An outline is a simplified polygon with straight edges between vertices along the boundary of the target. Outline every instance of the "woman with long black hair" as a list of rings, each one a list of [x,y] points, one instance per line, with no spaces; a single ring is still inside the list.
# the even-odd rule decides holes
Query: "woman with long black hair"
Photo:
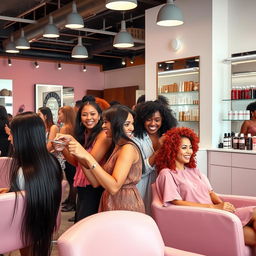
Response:
[[[9,148],[9,144],[10,144],[8,140],[8,135],[6,134],[5,127],[9,125],[8,116],[7,112],[5,107],[0,105],[0,156],[7,156]]]
[[[25,112],[16,116],[11,123],[9,139],[13,147],[12,157],[13,159],[10,170],[10,187],[7,192],[18,192],[25,189],[25,205],[24,218],[22,222],[22,236],[24,243],[30,245],[29,247],[21,250],[21,255],[32,256],[50,256],[52,236],[54,231],[61,199],[61,191],[62,171],[59,163],[55,157],[47,151],[45,136],[45,126],[41,118],[33,112]]]

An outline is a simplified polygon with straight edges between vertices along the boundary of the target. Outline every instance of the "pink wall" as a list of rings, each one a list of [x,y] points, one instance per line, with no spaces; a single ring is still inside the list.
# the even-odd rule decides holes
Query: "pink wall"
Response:
[[[12,65],[10,68],[7,64],[7,59],[0,56],[0,79],[13,79],[13,102],[14,107],[13,112],[15,114],[21,104],[25,104],[25,111],[31,110],[34,111],[34,84],[43,84],[62,85],[66,87],[74,87],[75,95],[75,100],[81,99],[85,94],[87,89],[104,90],[104,73],[100,72],[100,68],[96,66],[87,66],[87,72],[82,72],[82,65],[61,63],[62,67],[62,71],[57,69],[57,63],[42,61],[38,61],[40,67],[36,69],[33,61],[14,59],[12,59]]]

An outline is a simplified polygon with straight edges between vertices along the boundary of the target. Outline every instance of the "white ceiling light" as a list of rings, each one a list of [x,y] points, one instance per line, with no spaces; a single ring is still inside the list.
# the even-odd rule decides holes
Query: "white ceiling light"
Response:
[[[66,23],[65,27],[72,29],[74,29],[83,28],[84,26],[84,22],[82,17],[78,14],[77,9],[77,7],[74,1],[72,4],[72,13],[69,14],[66,19]]]
[[[43,37],[52,38],[56,38],[60,36],[59,33],[58,29],[54,23],[53,25],[53,19],[52,15],[49,15],[49,23],[45,26],[44,30]]]
[[[115,35],[114,39],[113,46],[117,48],[127,48],[132,47],[134,46],[134,42],[132,37],[131,34],[126,31],[126,24],[124,20],[122,20],[121,23],[121,28],[120,32]]]
[[[8,58],[8,66],[12,66],[12,62],[10,58]]]
[[[82,45],[82,39],[79,35],[78,40],[78,44],[73,48],[72,53],[72,57],[75,58],[88,58],[88,52],[86,48]]]
[[[58,68],[57,66],[58,70],[62,70],[62,68],[61,63],[58,63]]]
[[[29,43],[25,37],[24,35],[24,31],[25,30],[21,29],[21,34],[19,38],[17,39],[16,44],[16,48],[19,49],[28,49],[30,48],[30,44]]]
[[[82,71],[85,72],[87,71],[86,65],[83,65],[83,67]]]
[[[183,18],[183,16],[179,8],[175,6],[173,0],[167,0],[167,3],[163,6],[161,8],[158,13],[157,18],[157,25],[164,26],[176,26],[181,25],[184,23]]]
[[[39,65],[37,61],[34,62],[35,68],[37,68],[38,70],[39,66]]]
[[[107,0],[106,3],[106,8],[113,10],[124,11],[133,9],[137,7],[137,0]]]
[[[14,42],[13,35],[11,35],[10,40],[7,44],[6,47],[5,51],[8,53],[19,53],[19,51],[16,47],[15,43]]]

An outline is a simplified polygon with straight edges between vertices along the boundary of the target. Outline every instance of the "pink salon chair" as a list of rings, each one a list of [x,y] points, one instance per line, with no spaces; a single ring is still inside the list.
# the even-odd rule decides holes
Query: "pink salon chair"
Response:
[[[9,187],[9,171],[12,160],[11,158],[7,157],[0,157],[0,188],[7,187]]]
[[[245,246],[242,225],[240,219],[235,215],[231,213],[214,209],[195,207],[170,205],[170,206],[164,208],[156,190],[155,183],[152,186],[152,210],[153,216],[159,228],[165,244],[179,249],[204,254],[208,256],[249,256],[256,255],[254,250],[248,246]],[[219,195],[225,201],[229,201],[237,207],[256,205],[256,197],[233,196]]]
[[[199,255],[167,247],[165,247],[160,233],[154,220],[149,216],[141,213],[128,211],[109,211],[92,215],[78,222],[64,233],[57,241],[59,253],[60,256],[112,256],[168,256],[175,255],[186,256]]]
[[[0,220],[0,254],[10,252],[28,246],[23,243],[21,237],[22,234],[21,227],[23,217],[24,201],[24,197],[19,192],[17,198],[17,207],[14,215],[13,213],[15,208],[15,193],[13,192],[8,193],[0,194],[0,211],[1,215]],[[61,213],[60,210],[56,222],[56,232],[60,226],[61,220]],[[67,187],[67,181],[62,181],[62,194],[64,193]]]

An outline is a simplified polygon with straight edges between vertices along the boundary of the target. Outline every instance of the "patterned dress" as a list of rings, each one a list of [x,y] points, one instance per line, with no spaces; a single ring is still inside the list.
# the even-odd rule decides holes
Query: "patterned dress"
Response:
[[[144,204],[142,199],[136,187],[136,185],[141,178],[142,172],[142,162],[141,157],[136,163],[132,164],[131,168],[126,179],[124,183],[120,189],[115,195],[111,195],[106,189],[102,195],[99,210],[99,212],[103,211],[116,210],[124,210],[135,211],[144,213],[145,211]],[[111,155],[103,167],[105,171],[112,175],[117,158],[120,151],[123,145],[121,145],[114,149]],[[135,149],[139,152],[137,148],[134,144],[129,142],[129,144],[133,145]]]

